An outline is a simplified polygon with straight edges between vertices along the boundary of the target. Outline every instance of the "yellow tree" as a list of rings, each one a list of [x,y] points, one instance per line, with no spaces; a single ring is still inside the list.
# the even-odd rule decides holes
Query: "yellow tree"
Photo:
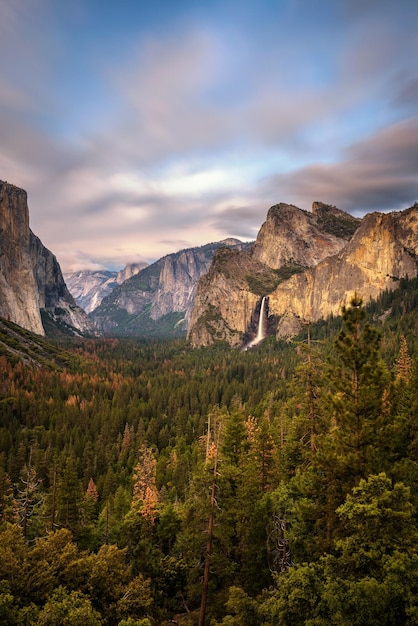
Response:
[[[138,462],[134,469],[133,478],[133,504],[139,511],[142,516],[153,526],[156,514],[156,509],[158,502],[158,491],[156,485],[156,468],[157,462],[151,450],[144,445],[141,445],[138,456]]]
[[[400,342],[399,356],[396,361],[396,383],[408,383],[411,377],[412,359],[409,354],[406,339],[404,335],[401,335]]]

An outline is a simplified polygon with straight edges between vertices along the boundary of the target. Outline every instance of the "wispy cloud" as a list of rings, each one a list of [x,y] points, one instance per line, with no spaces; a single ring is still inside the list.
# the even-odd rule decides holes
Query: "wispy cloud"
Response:
[[[357,214],[363,214],[369,211],[399,210],[408,206],[418,199],[418,116],[394,124],[346,148],[340,161],[334,163],[309,165],[286,175],[277,174],[264,182],[265,194],[276,193],[285,201],[292,201],[306,209],[315,200],[320,200],[334,204],[345,210]]]
[[[77,0],[66,6],[46,0],[17,0],[0,4],[0,177],[28,190],[32,228],[66,268],[92,266],[119,267],[132,260],[153,259],[187,245],[198,245],[231,235],[254,239],[270,205],[286,200],[307,209],[315,199],[330,202],[354,213],[402,208],[417,200],[418,92],[418,41],[415,31],[418,15],[418,5],[410,0],[369,2],[320,0],[314,5],[296,0],[286,3],[225,0],[206,7],[184,0],[152,7],[134,3],[121,13],[110,5],[98,12],[95,0]]]

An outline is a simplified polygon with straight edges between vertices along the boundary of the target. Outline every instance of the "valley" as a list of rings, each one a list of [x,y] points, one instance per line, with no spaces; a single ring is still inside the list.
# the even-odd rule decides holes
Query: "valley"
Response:
[[[417,242],[418,204],[400,212],[353,218],[334,207],[315,202],[311,213],[285,203],[271,207],[254,243],[231,239],[174,253],[146,266],[127,266],[123,272],[83,272],[67,278],[80,303],[70,293],[56,258],[30,230],[25,191],[3,183],[0,189],[2,259],[0,278],[0,622],[10,625],[61,624],[62,614],[73,624],[120,626],[270,625],[348,623],[410,624],[417,606],[418,414]]]
[[[404,578],[404,567],[414,575],[417,486],[414,473],[417,425],[416,376],[418,281],[402,281],[397,292],[387,291],[366,307],[356,300],[339,316],[310,325],[291,343],[268,337],[247,351],[232,350],[226,343],[191,350],[185,340],[70,338],[48,341],[5,321],[0,327],[0,407],[0,566],[3,594],[2,615],[8,624],[18,624],[30,610],[30,625],[45,620],[47,614],[58,615],[64,603],[77,615],[82,611],[88,624],[195,625],[201,615],[202,581],[209,520],[213,517],[206,619],[220,626],[233,619],[260,625],[274,619],[279,606],[286,624],[295,610],[303,618],[333,619],[334,604],[329,602],[327,588],[337,575],[340,587],[332,592],[335,600],[348,608],[353,586],[369,598],[360,618],[368,620],[381,606],[367,582],[372,571],[379,589],[397,580],[397,614],[414,609],[413,578]],[[288,600],[289,586],[299,594],[302,604],[308,592],[300,576],[316,576],[314,606],[294,605]],[[376,549],[356,574],[357,553],[348,548],[354,542],[359,553],[372,542]],[[357,501],[366,505],[357,527],[344,520]],[[383,520],[378,534],[365,535],[361,528],[377,518]],[[358,398],[352,401],[354,370],[358,372]],[[397,537],[390,534],[392,519],[397,521]],[[367,503],[377,507],[369,521]],[[216,508],[209,495],[215,483]],[[390,616],[393,594],[384,606]],[[387,558],[391,565],[390,578],[386,571]]]

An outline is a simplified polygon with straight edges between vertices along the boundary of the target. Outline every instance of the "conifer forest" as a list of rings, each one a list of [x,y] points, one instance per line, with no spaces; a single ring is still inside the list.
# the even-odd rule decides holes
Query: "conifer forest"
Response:
[[[42,341],[42,360],[26,359],[23,350],[0,335],[0,623],[9,626],[169,626],[352,626],[418,624],[418,281],[404,281],[395,293],[384,292],[377,302],[364,303],[356,296],[338,317],[314,324],[289,343],[270,337],[253,349],[241,352],[222,344],[192,350],[185,340],[79,339],[61,337]],[[27,331],[21,342],[32,341]]]

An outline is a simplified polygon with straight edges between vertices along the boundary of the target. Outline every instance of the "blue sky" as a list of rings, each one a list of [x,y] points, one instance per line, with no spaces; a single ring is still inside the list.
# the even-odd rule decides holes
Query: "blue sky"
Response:
[[[286,201],[308,210],[317,199],[358,215],[375,210],[384,211],[404,209],[418,200],[418,3],[414,0],[204,0],[118,0],[0,0],[0,177],[28,191],[31,228],[56,255],[64,270],[106,268],[117,269],[134,260],[153,261],[165,254],[231,236],[247,240],[255,238],[270,205]]]

